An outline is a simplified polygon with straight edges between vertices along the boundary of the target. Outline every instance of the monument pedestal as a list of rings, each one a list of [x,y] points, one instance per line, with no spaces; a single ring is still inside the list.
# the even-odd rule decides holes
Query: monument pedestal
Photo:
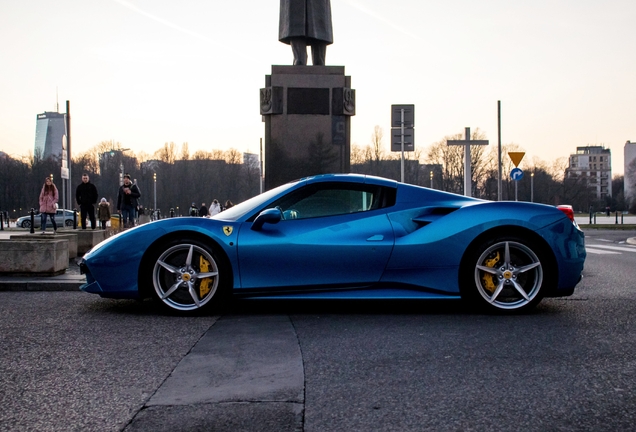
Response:
[[[272,74],[266,76],[265,83],[266,87],[260,90],[260,109],[265,125],[264,156],[264,188],[268,190],[292,180],[311,175],[330,173],[345,173],[350,171],[350,119],[355,113],[355,90],[351,90],[351,78],[345,75],[343,66],[272,66]]]

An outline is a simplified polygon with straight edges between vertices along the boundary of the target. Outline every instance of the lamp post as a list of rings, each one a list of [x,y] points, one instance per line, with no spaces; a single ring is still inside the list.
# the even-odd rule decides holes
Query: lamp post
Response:
[[[156,173],[157,172],[153,173],[154,187],[154,208],[155,216],[156,218],[157,202],[157,193],[156,186],[157,188],[156,182],[157,180]]]
[[[433,189],[433,172],[431,169],[430,174],[430,188]]]
[[[534,172],[532,172],[530,176],[531,178],[531,202],[533,202],[533,184]]]

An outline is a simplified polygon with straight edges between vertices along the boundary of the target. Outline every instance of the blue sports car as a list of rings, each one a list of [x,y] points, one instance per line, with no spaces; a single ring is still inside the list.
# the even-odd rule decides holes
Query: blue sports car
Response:
[[[153,297],[168,309],[181,314],[189,314],[218,305],[232,297],[253,298],[309,299],[464,299],[475,305],[500,312],[516,312],[534,307],[542,298],[571,295],[582,276],[585,258],[584,234],[577,225],[570,209],[523,202],[491,202],[369,176],[350,174],[334,174],[304,178],[275,188],[209,218],[181,217],[151,222],[120,233],[97,245],[83,257],[80,266],[87,279],[81,290],[110,298],[136,298]]]

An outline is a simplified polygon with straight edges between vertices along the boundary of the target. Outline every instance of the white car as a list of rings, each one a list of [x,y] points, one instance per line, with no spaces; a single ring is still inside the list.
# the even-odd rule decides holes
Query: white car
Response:
[[[55,216],[55,220],[59,228],[64,226],[68,227],[73,226],[73,222],[74,218],[72,210],[66,210],[58,209]],[[30,215],[29,215],[18,218],[16,224],[17,227],[27,228],[31,228],[31,219]],[[34,228],[39,228],[41,225],[41,216],[39,212],[36,212],[34,219]],[[52,224],[47,217],[47,227],[52,227]],[[79,220],[79,214],[78,216],[78,222]]]

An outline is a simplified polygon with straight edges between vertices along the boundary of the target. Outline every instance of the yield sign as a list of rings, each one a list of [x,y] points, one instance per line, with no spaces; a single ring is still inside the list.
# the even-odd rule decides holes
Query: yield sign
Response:
[[[516,168],[523,158],[525,154],[525,152],[508,152],[508,154]]]

